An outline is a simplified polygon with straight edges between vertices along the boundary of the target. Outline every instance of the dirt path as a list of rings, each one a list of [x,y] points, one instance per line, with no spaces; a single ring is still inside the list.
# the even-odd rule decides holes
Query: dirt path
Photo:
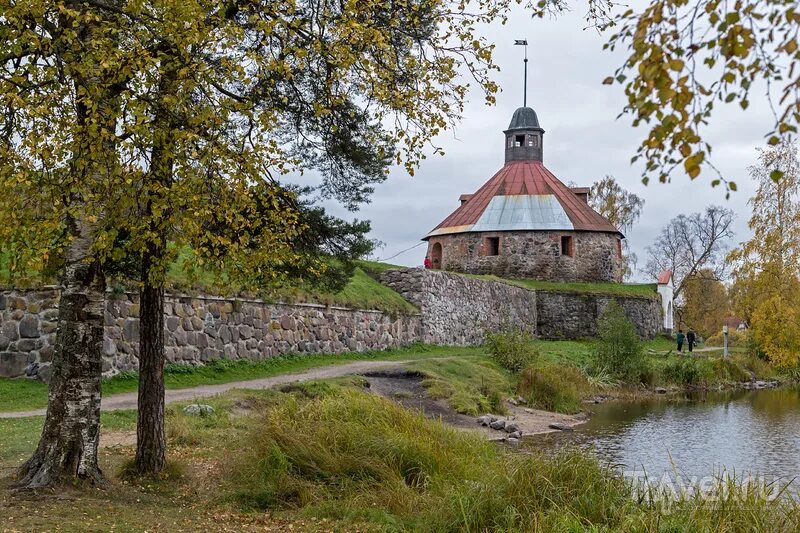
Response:
[[[400,403],[407,408],[422,411],[428,418],[439,418],[450,425],[479,433],[491,440],[502,440],[504,433],[479,426],[475,417],[456,413],[444,401],[430,400],[421,384],[422,376],[402,367],[417,360],[401,360],[397,361],[362,361],[314,368],[303,372],[286,374],[264,378],[210,385],[204,385],[192,388],[167,390],[165,396],[166,404],[218,395],[233,389],[265,389],[289,383],[363,374],[369,381],[371,391]],[[572,427],[585,422],[585,418],[509,405],[507,414],[501,418],[515,422],[524,434],[531,435],[555,431],[549,426],[554,423]],[[135,409],[137,405],[137,392],[111,395],[102,399],[102,409],[106,411]],[[100,443],[103,447],[132,445],[135,441],[135,432],[125,431],[111,433]],[[45,409],[17,412],[0,412],[0,419],[45,416]],[[448,357],[432,359],[448,359]]]
[[[299,373],[286,374],[265,378],[211,385],[204,385],[196,387],[183,389],[171,389],[166,391],[165,398],[167,404],[199,398],[218,395],[230,390],[239,388],[254,389],[265,389],[292,382],[313,380],[337,377],[353,374],[358,374],[400,366],[413,361],[363,361],[315,368]],[[111,395],[103,398],[101,406],[102,410],[107,411],[133,409],[137,408],[137,392]],[[29,411],[11,412],[0,412],[0,418],[20,418],[46,415],[46,409],[38,409]]]

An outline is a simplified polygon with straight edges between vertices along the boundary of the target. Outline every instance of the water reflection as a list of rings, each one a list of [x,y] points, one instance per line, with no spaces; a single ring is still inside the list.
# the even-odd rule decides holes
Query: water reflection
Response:
[[[591,421],[572,434],[556,434],[539,437],[531,444],[539,447],[542,443],[557,446],[567,443],[594,448],[600,459],[623,471],[645,471],[651,477],[676,472],[685,477],[714,475],[723,470],[738,477],[749,474],[789,480],[800,475],[800,389],[722,392],[708,393],[678,400],[656,400],[637,402],[613,402],[593,407],[594,415]]]

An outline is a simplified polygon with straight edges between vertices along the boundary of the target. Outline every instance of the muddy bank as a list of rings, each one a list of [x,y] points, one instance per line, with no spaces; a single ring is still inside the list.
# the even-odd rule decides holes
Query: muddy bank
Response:
[[[436,400],[429,398],[422,382],[426,377],[420,373],[401,368],[395,368],[361,374],[368,382],[370,391],[400,404],[409,409],[422,412],[428,418],[439,419],[452,426],[479,434],[490,440],[505,440],[510,432],[481,425],[477,417],[458,413],[451,408],[445,400]],[[523,406],[505,402],[507,412],[503,414],[493,413],[500,419],[514,424],[523,436],[549,433],[571,428],[586,422],[589,418],[588,414],[569,415],[533,409]]]

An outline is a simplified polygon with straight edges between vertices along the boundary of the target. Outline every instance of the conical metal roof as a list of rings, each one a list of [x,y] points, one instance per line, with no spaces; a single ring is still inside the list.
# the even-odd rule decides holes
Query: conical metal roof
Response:
[[[447,234],[471,232],[502,231],[533,231],[540,230],[605,232],[622,234],[609,221],[590,207],[538,161],[513,161],[508,163],[472,196],[425,237]]]

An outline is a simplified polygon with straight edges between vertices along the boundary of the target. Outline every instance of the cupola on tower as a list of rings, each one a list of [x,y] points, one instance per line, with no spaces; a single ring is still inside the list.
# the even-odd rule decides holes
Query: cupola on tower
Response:
[[[459,198],[461,205],[422,239],[428,241],[428,254],[433,268],[480,274],[493,274],[504,277],[556,281],[620,281],[622,272],[621,240],[625,237],[606,219],[589,206],[589,187],[569,188],[543,165],[544,129],[540,126],[538,116],[532,108],[524,106],[515,111],[508,127],[504,132],[505,165],[474,194],[462,194]]]
[[[505,163],[512,161],[543,161],[543,139],[544,131],[540,126],[536,112],[528,107],[521,107],[514,112],[508,129],[504,131],[506,138]]]

